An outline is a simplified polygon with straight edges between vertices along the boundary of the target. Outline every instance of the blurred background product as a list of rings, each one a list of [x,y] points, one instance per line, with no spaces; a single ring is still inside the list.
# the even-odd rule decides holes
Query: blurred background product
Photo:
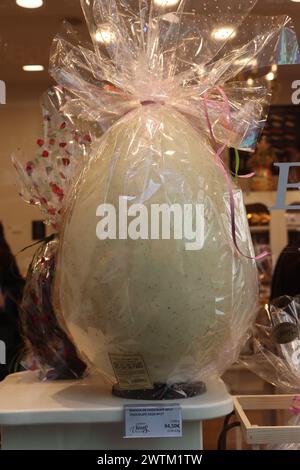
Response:
[[[4,231],[4,227],[0,221],[0,340],[5,344],[6,356],[6,364],[0,364],[0,380],[3,380],[7,374],[18,370],[23,352],[23,343],[21,338],[19,320],[20,322],[20,314],[19,307],[23,291],[24,281],[20,274],[16,261],[5,238]]]
[[[54,276],[57,266],[57,255],[59,244],[59,233],[64,213],[71,200],[70,189],[76,182],[86,162],[90,145],[92,140],[90,132],[83,125],[67,118],[60,113],[60,108],[68,98],[59,87],[52,87],[44,93],[41,101],[44,132],[41,138],[37,139],[37,149],[32,158],[23,164],[20,156],[13,156],[12,160],[19,179],[21,197],[29,204],[37,207],[40,211],[44,222],[53,233],[38,242],[38,247],[29,268],[21,304],[21,313],[20,317],[25,346],[23,362],[24,367],[39,371],[41,378],[51,380],[81,378],[86,370],[86,364],[80,359],[75,347],[64,328],[63,321],[59,322],[57,313],[53,304],[53,296]]]

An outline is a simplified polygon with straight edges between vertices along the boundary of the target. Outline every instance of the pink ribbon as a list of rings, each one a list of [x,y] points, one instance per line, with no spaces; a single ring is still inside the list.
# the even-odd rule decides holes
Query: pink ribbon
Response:
[[[236,249],[239,254],[248,259],[254,260],[258,261],[271,254],[265,251],[254,257],[246,255],[241,251],[238,245],[236,233],[236,222],[235,211],[234,192],[231,178],[228,173],[222,158],[221,157],[225,148],[229,146],[229,142],[218,148],[218,144],[214,136],[208,110],[208,104],[209,100],[206,92],[203,96],[205,116],[206,118],[209,131],[215,154],[217,167],[219,167],[227,184],[230,201],[231,230],[233,242]],[[214,88],[217,90],[223,99],[226,111],[227,118],[232,128],[231,117],[231,109],[229,101],[225,92],[221,87]],[[156,103],[156,101],[147,100],[141,102],[141,106],[145,106]],[[256,174],[251,172],[250,174],[238,176],[240,178],[250,178]],[[164,105],[164,102],[159,103]]]
[[[231,232],[234,245],[239,254],[245,257],[245,258],[258,261],[271,254],[265,251],[258,255],[254,257],[249,256],[244,254],[240,249],[238,245],[236,233],[236,222],[235,209],[234,192],[231,178],[227,171],[223,160],[221,156],[223,152],[228,145],[226,144],[218,148],[218,144],[214,136],[208,110],[208,101],[207,92],[203,95],[205,116],[206,117],[207,123],[215,154],[217,167],[218,166],[222,173],[227,184],[229,194],[230,204]],[[225,106],[228,121],[231,123],[231,113],[230,104],[228,100],[227,95],[221,87],[216,87],[216,90],[219,92],[223,99]],[[250,178],[255,174],[253,173],[243,176],[245,178]]]
[[[295,396],[293,399],[292,406],[288,409],[295,415],[299,415],[300,413],[300,405],[297,403],[300,403],[300,396]]]

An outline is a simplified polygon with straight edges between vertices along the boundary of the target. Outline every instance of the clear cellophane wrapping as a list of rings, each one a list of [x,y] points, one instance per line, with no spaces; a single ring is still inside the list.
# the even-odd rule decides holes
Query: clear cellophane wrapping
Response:
[[[256,323],[252,329],[248,344],[248,349],[249,353],[241,355],[239,362],[266,381],[274,386],[277,393],[287,393],[291,394],[295,393],[295,399],[291,411],[292,416],[287,424],[291,426],[300,426],[300,410],[299,403],[300,397],[298,396],[300,389],[300,296],[293,298],[288,296],[284,296],[273,300],[270,305],[266,305],[259,313]],[[299,444],[291,444],[287,445],[273,446],[269,449],[286,450],[299,450]]]
[[[55,80],[70,92],[70,99],[61,107],[65,114],[98,123],[105,133],[94,145],[88,162],[72,194],[61,233],[55,294],[55,302],[78,348],[84,352],[94,366],[112,380],[116,381],[111,362],[112,355],[140,355],[144,360],[152,383],[196,382],[221,374],[237,357],[247,331],[255,317],[257,298],[257,275],[255,259],[241,192],[231,180],[221,160],[221,152],[226,146],[250,151],[254,149],[266,118],[270,92],[265,80],[259,80],[252,86],[238,79],[242,72],[267,69],[272,63],[289,64],[300,62],[295,33],[287,17],[255,16],[255,0],[198,1],[196,11],[190,1],[167,2],[161,7],[157,1],[105,0],[82,0],[82,6],[93,43],[80,42],[68,24],[54,40],[50,62],[50,71]],[[202,205],[204,229],[199,250],[186,250],[188,238],[167,240],[148,240],[145,231],[130,239],[125,235],[114,237],[114,230],[103,239],[96,234],[102,206],[116,209],[125,204],[130,214],[133,203],[148,213],[154,205]]]
[[[58,322],[52,299],[58,244],[59,232],[69,190],[74,185],[82,170],[87,159],[88,152],[91,142],[91,134],[87,126],[76,125],[75,121],[60,114],[59,109],[62,103],[67,97],[60,88],[54,87],[46,92],[42,98],[43,136],[37,140],[37,151],[33,158],[23,165],[21,155],[13,155],[12,160],[18,175],[18,182],[20,186],[20,195],[26,202],[37,207],[41,213],[41,217],[54,233],[39,244],[28,271],[22,301],[20,306],[22,331],[26,348],[23,364],[27,368],[38,370],[42,379],[68,379],[81,378],[86,368],[86,364],[79,357],[76,349],[65,330]]]

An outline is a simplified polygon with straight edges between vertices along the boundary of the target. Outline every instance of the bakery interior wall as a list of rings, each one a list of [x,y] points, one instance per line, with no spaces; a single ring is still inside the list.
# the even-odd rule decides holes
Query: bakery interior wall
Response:
[[[31,10],[23,8],[17,6],[15,0],[0,0],[0,79],[6,83],[7,91],[7,101],[5,105],[0,105],[0,219],[4,225],[7,239],[14,253],[18,253],[22,249],[32,243],[31,225],[33,220],[40,220],[40,214],[39,210],[29,206],[22,201],[18,194],[15,172],[12,166],[10,156],[16,149],[21,149],[25,160],[33,157],[37,138],[41,135],[42,127],[41,110],[39,104],[39,96],[52,84],[47,72],[49,52],[52,39],[60,28],[62,22],[65,18],[86,35],[84,21],[81,13],[79,0],[45,0],[42,8]],[[295,67],[293,71],[287,66],[278,68],[278,76],[273,85],[274,91],[273,104],[291,104],[292,88],[292,82],[300,78],[300,67]],[[274,13],[281,13],[288,4],[300,12],[300,3],[294,3],[289,0],[275,1],[264,0],[259,5],[271,5],[275,8]],[[25,274],[35,248],[20,253],[17,258],[21,271]],[[41,63],[45,68],[44,72],[29,73],[22,70],[24,64]],[[296,26],[300,28],[300,20],[294,20]]]
[[[35,89],[30,92],[24,90],[20,93],[14,93],[12,89],[8,89],[7,100],[7,104],[0,107],[0,127],[1,131],[0,154],[0,160],[1,164],[0,173],[0,219],[4,226],[7,240],[15,254],[25,247],[32,243],[31,232],[31,225],[32,221],[40,218],[38,210],[30,205],[24,203],[18,194],[18,189],[16,174],[11,162],[10,155],[19,148],[24,156],[24,158],[30,159],[36,147],[36,141],[41,131],[41,113]],[[25,274],[31,259],[34,252],[34,248],[25,251],[17,256],[17,260],[22,273]]]
[[[0,80],[6,84],[6,104],[0,104],[0,220],[4,226],[6,238],[14,254],[33,243],[32,236],[32,221],[41,219],[41,215],[38,209],[27,204],[20,198],[16,174],[11,162],[11,154],[20,149],[23,163],[32,158],[37,148],[36,140],[42,135],[42,115],[39,101],[41,95],[52,83],[47,71],[51,43],[55,35],[60,29],[63,21],[66,20],[85,34],[85,26],[80,7],[80,0],[44,0],[42,8],[33,9],[22,8],[16,4],[16,0],[0,0]],[[18,254],[17,261],[24,276],[36,247]],[[39,64],[44,67],[44,71],[38,72],[27,72],[23,70],[23,66],[28,64]]]

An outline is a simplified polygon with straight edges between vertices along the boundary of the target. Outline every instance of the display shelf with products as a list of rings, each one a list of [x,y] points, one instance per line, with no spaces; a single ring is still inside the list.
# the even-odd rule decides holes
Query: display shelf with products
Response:
[[[141,400],[127,400],[111,396],[111,387],[97,373],[78,381],[64,381],[42,382],[38,379],[37,374],[32,372],[22,372],[9,376],[0,386],[0,425],[2,429],[2,449],[42,450],[103,449],[192,449],[197,450],[202,449],[202,422],[227,415],[233,410],[233,401],[221,379],[210,380],[207,384],[207,391],[203,394],[193,398],[169,401],[142,401],[143,406],[154,405],[179,404],[182,412],[183,436],[176,438],[139,438],[124,439],[124,405],[141,405]]]
[[[252,240],[256,256],[264,252],[271,252],[270,241],[270,225],[271,215],[267,206],[261,203],[254,203],[250,204],[246,204],[247,216],[249,223]],[[272,273],[272,261],[269,256],[259,261],[257,263],[259,278],[260,295],[259,296],[261,305],[269,301],[270,296]]]
[[[254,176],[245,183],[247,187],[255,192],[268,191],[275,191],[278,183],[278,168],[274,163],[288,163],[299,162],[300,150],[300,115],[299,106],[291,105],[279,105],[273,104],[270,108],[268,117],[261,137],[254,152],[245,151],[241,151],[239,157],[239,175],[245,175],[254,172]],[[298,182],[300,173],[296,166],[291,166],[289,174],[289,182],[294,184]],[[235,172],[235,161],[234,150],[230,149],[230,163],[231,171]]]
[[[276,205],[277,192],[273,191],[257,192],[250,192],[244,191],[244,201],[246,206],[250,204],[258,204],[256,203],[264,204],[270,211],[270,223],[269,227],[270,235],[270,244],[273,266],[275,266],[277,260],[282,250],[284,249],[288,242],[288,234],[289,228],[287,222],[287,212],[283,210],[270,209]],[[296,204],[297,200],[300,206],[300,191],[287,191],[286,196],[286,205]],[[265,231],[262,226],[258,228],[254,226],[250,229],[252,233]]]

